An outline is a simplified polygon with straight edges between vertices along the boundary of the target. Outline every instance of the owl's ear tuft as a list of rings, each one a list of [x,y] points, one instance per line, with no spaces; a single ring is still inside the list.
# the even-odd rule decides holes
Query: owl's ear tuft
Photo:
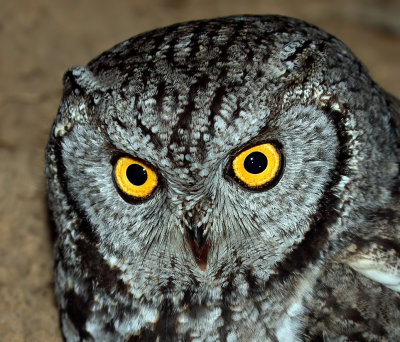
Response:
[[[76,95],[87,95],[91,94],[96,91],[99,90],[100,86],[97,79],[89,69],[85,67],[73,67],[68,70],[65,74],[63,79],[64,89],[64,94],[68,94],[72,92]]]
[[[85,67],[75,67],[68,70],[65,74],[63,80],[64,86],[63,97],[53,128],[53,133],[55,137],[62,137],[69,132],[76,123],[88,122],[88,119],[91,114],[93,105],[99,97],[100,89],[100,85],[97,79],[89,69]]]

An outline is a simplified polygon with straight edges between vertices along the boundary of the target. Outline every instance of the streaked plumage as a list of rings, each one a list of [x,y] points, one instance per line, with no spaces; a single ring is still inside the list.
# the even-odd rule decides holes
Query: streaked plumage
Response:
[[[400,340],[400,251],[398,142],[399,102],[371,80],[362,64],[339,40],[315,27],[298,20],[279,16],[241,16],[177,24],[142,34],[113,47],[83,67],[72,68],[65,74],[63,99],[50,137],[46,156],[50,206],[57,230],[55,251],[56,265],[56,295],[60,309],[62,330],[67,341],[205,341]],[[267,156],[267,162],[257,154],[252,155],[266,173],[250,170],[243,162],[253,147]],[[136,178],[136,169],[146,175]],[[145,187],[150,178],[152,186]]]

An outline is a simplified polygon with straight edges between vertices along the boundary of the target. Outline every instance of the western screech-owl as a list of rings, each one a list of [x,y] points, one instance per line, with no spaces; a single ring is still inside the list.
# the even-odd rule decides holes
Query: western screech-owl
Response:
[[[64,94],[47,148],[47,172],[50,206],[57,233],[55,250],[56,290],[63,333],[67,341],[278,341],[321,340],[329,341],[400,340],[400,246],[398,140],[396,125],[400,122],[399,102],[371,80],[365,68],[342,42],[317,28],[299,20],[278,16],[237,16],[178,24],[144,33],[115,46],[90,62],[87,66],[71,68],[64,76]]]

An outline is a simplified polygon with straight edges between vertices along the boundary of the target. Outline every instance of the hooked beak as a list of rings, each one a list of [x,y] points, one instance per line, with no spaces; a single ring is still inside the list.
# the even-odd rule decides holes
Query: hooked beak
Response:
[[[194,257],[197,264],[201,270],[205,271],[207,266],[207,259],[209,247],[210,244],[205,235],[202,227],[196,227],[198,228],[187,229],[188,240],[189,240]]]

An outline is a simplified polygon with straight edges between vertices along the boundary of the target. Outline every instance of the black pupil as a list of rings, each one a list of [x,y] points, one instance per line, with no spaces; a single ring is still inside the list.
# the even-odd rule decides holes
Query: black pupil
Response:
[[[142,166],[138,164],[130,164],[126,171],[126,175],[129,181],[134,185],[139,186],[144,184],[148,178],[146,169]]]
[[[254,174],[258,174],[262,172],[266,169],[268,164],[268,160],[264,153],[258,152],[252,152],[245,158],[244,163],[244,168],[250,173]]]

